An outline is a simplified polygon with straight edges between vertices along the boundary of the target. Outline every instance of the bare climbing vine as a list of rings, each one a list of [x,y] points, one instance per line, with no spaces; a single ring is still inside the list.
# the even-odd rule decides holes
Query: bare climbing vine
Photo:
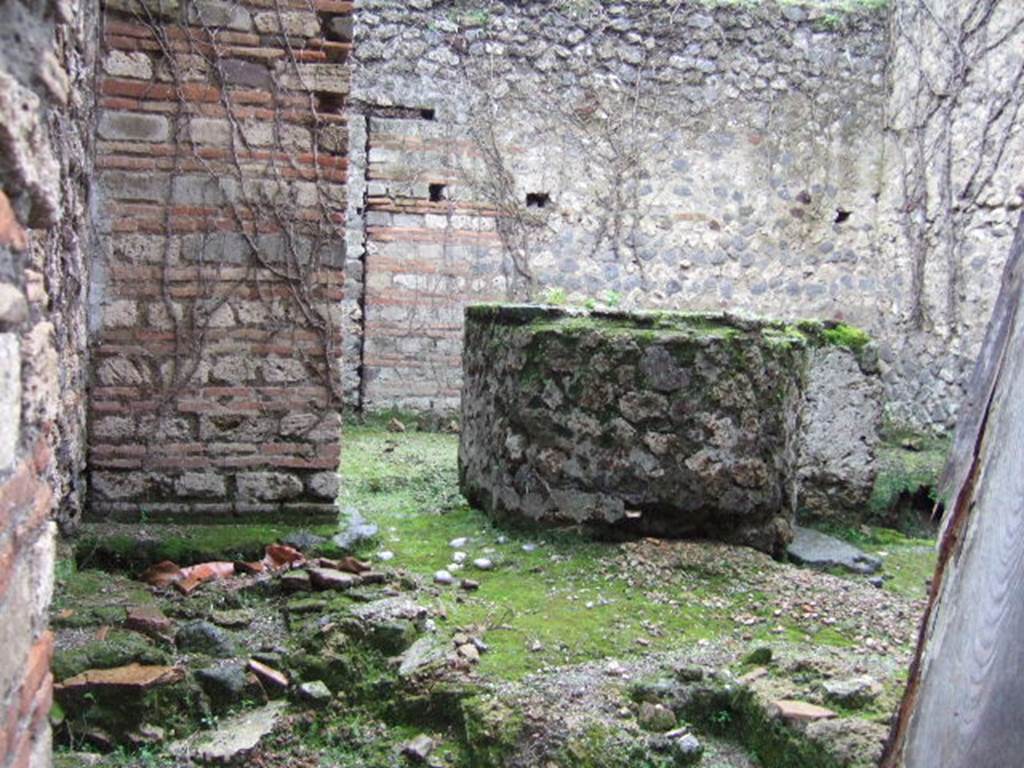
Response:
[[[889,125],[903,134],[907,153],[902,180],[902,223],[904,238],[911,251],[911,301],[909,322],[919,331],[942,323],[952,335],[958,332],[964,273],[964,247],[977,210],[984,207],[1019,132],[1021,111],[1024,106],[1024,60],[1004,54],[1023,39],[1024,14],[1006,23],[1006,12],[1013,0],[971,0],[959,3],[936,0],[913,0],[897,4],[891,17],[894,50],[912,56],[911,68],[898,61],[892,69],[894,93],[898,94]],[[937,317],[926,299],[927,274],[938,266],[946,275],[943,317]],[[990,93],[992,66],[1001,73],[994,93]],[[945,263],[933,264],[933,254]]]
[[[258,323],[265,341],[284,331],[312,332],[318,342],[316,352],[304,354],[303,365],[325,387],[334,405],[342,403],[340,363],[340,320],[332,310],[337,303],[324,294],[324,269],[333,268],[341,285],[344,197],[343,188],[324,183],[327,158],[320,152],[325,130],[339,123],[328,120],[318,104],[318,87],[308,76],[286,30],[286,18],[278,0],[270,8],[277,18],[278,38],[285,54],[274,67],[266,67],[270,98],[261,101],[260,107],[273,113],[250,123],[243,115],[253,110],[242,107],[225,67],[230,45],[221,42],[222,29],[206,20],[202,3],[187,4],[182,14],[190,23],[174,23],[155,17],[143,3],[135,18],[147,26],[157,43],[175,96],[172,120],[173,165],[163,207],[165,233],[161,265],[161,301],[174,333],[174,355],[169,364],[156,370],[160,400],[167,404],[193,381],[205,357],[211,330],[219,323],[219,314],[234,298],[255,298],[264,308]],[[227,125],[226,146],[212,147],[196,136],[193,120],[203,114],[189,95],[195,79],[187,69],[197,66],[212,78]],[[203,221],[193,234],[176,236],[176,192],[186,180],[186,169],[205,177],[201,192],[203,205],[194,207]],[[173,284],[185,268],[196,284],[195,297],[176,295]],[[306,101],[298,119],[308,131],[308,141],[293,134],[297,106],[296,95]],[[237,238],[238,248],[228,247],[229,238]],[[310,0],[308,10],[315,19],[316,9]],[[219,205],[226,219],[212,212]],[[256,135],[269,128],[270,137]]]

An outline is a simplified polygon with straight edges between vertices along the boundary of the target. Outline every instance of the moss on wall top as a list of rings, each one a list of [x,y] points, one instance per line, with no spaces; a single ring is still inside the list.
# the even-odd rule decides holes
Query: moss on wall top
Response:
[[[742,316],[724,312],[637,311],[574,308],[546,305],[524,304],[483,303],[466,306],[466,321],[481,321],[510,326],[530,325],[536,331],[631,333],[641,339],[676,334],[721,338],[734,338],[746,333],[759,332],[765,341],[778,345],[805,344],[812,346],[837,346],[846,348],[856,353],[862,351],[872,340],[865,331],[845,323],[823,320],[804,320],[793,322],[777,319]]]

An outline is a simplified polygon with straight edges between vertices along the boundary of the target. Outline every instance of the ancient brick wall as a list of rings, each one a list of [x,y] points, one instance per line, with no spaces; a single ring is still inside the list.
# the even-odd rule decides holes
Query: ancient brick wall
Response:
[[[0,5],[0,617],[0,766],[6,768],[47,767],[50,763],[49,709],[53,690],[49,666],[52,644],[47,615],[53,584],[55,520],[71,528],[78,520],[84,498],[81,475],[84,464],[84,393],[86,358],[85,290],[88,283],[86,256],[91,243],[88,204],[91,145],[92,78],[97,14],[91,2],[60,0],[56,2],[10,2]]]
[[[347,127],[342,110],[347,95],[352,3],[333,0],[253,0],[249,3],[108,1],[103,12],[103,54],[98,86],[97,155],[101,247],[91,289],[93,345],[90,459],[93,515],[110,517],[270,515],[304,517],[334,515],[340,435],[340,379]]]

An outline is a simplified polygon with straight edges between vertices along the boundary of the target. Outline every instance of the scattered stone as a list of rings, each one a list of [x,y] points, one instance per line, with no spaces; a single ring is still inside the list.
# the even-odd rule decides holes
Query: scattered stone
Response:
[[[614,660],[607,664],[605,669],[605,673],[610,676],[624,676],[626,672],[625,668],[617,661]]]
[[[494,569],[494,562],[487,558],[478,558],[473,560],[474,567],[480,570],[488,571]]]
[[[291,615],[301,615],[317,613],[321,613],[327,609],[327,602],[321,598],[311,597],[304,597],[290,600],[286,606],[287,613]]]
[[[740,676],[737,681],[741,684],[748,686],[768,675],[768,669],[765,667],[758,667]]]
[[[360,576],[361,584],[368,585],[381,584],[387,582],[387,574],[380,571],[371,571],[363,571]]]
[[[392,560],[395,556],[393,552],[388,550],[383,550],[377,554],[378,560],[385,562]]]
[[[396,418],[392,418],[388,423],[388,431],[394,433],[405,433],[407,428],[403,422]]]
[[[352,556],[345,556],[334,566],[336,569],[353,574],[360,575],[372,570],[372,568],[370,564]]]
[[[288,690],[289,680],[287,676],[283,673],[254,658],[249,660],[248,665],[248,669],[254,673],[270,694],[281,694]]]
[[[170,745],[169,750],[176,757],[193,760],[203,764],[232,764],[241,760],[259,746],[260,742],[274,730],[282,715],[286,705],[282,702],[274,702],[259,709],[249,711],[237,716],[224,720],[214,732],[199,732],[189,739]]]
[[[128,734],[127,739],[135,748],[140,748],[162,743],[166,737],[166,731],[161,727],[147,723],[142,725],[135,731]]]
[[[694,765],[699,763],[703,754],[704,749],[702,744],[693,734],[687,733],[677,738],[672,739],[672,744],[671,751],[673,759],[675,765],[680,767]]]
[[[400,654],[414,642],[418,634],[417,628],[412,621],[404,619],[395,619],[374,624],[364,633],[368,642],[382,653],[388,656],[394,656]]]
[[[130,664],[155,665],[166,665],[169,661],[167,653],[155,645],[142,635],[131,631],[115,629],[104,633],[101,628],[101,635],[81,645],[57,648],[52,659],[52,671],[58,681],[66,679],[92,669],[106,669],[125,666]]]
[[[828,751],[837,765],[848,766],[877,766],[880,762],[884,744],[886,743],[889,729],[887,725],[868,721],[855,717],[847,717],[816,721],[808,725],[805,733],[808,739]]]
[[[98,754],[89,752],[57,752],[54,756],[54,768],[94,768],[102,765],[104,761],[104,757]]]
[[[194,674],[196,681],[214,704],[224,706],[234,704],[242,699],[247,682],[246,671],[240,663],[197,670]]]
[[[171,636],[173,622],[157,606],[138,606],[128,608],[126,614],[125,627],[132,630],[156,639],[165,639]]]
[[[836,713],[826,708],[805,702],[793,700],[781,699],[772,702],[772,708],[777,716],[789,723],[805,723],[825,719],[830,719],[836,717]]]
[[[427,635],[420,638],[402,654],[398,673],[400,677],[405,678],[415,677],[444,663],[446,659],[446,649],[434,635]]]
[[[285,592],[292,593],[305,591],[309,592],[312,588],[310,576],[307,571],[300,571],[290,571],[281,575],[279,582],[281,587]]]
[[[401,751],[403,756],[408,758],[415,763],[426,763],[435,746],[433,739],[425,734],[420,734],[404,744]]]
[[[100,670],[89,670],[66,680],[54,686],[55,693],[86,693],[107,689],[117,689],[143,691],[155,687],[177,683],[184,679],[184,671],[181,667],[147,666],[136,664],[131,664],[126,666]]]
[[[528,648],[530,651],[536,653],[544,650],[544,644],[539,640],[534,640],[529,644]]]
[[[458,647],[457,651],[459,655],[466,659],[471,663],[475,664],[479,662],[480,658],[480,654],[476,646],[471,643],[466,643]]]
[[[455,551],[452,556],[452,561],[455,563],[460,564],[464,563],[467,558],[467,553],[460,551]]]
[[[705,675],[705,671],[702,667],[694,665],[684,665],[675,669],[675,678],[681,682],[699,682],[703,680]]]
[[[318,680],[303,683],[299,686],[297,692],[299,699],[315,707],[322,707],[329,703],[332,698],[332,693],[325,683]]]
[[[669,731],[676,727],[677,721],[674,712],[662,704],[645,701],[641,703],[638,718],[638,724],[646,731],[659,733]]]
[[[210,617],[212,622],[221,627],[232,629],[239,629],[247,627],[252,624],[255,618],[255,613],[247,609],[234,609],[232,610],[216,610],[212,611]]]
[[[529,553],[533,552],[537,549],[537,545],[532,543],[524,543],[521,548],[523,552]]]
[[[344,530],[332,537],[333,544],[342,550],[350,551],[358,544],[374,537],[378,532],[378,526],[368,521],[352,506],[342,512]]]
[[[434,582],[437,584],[446,586],[454,583],[454,578],[450,572],[446,570],[438,570],[434,575]]]
[[[788,557],[795,563],[821,569],[840,567],[852,572],[862,574],[874,574],[882,567],[881,560],[865,553],[851,544],[815,530],[800,526],[793,526],[794,537],[787,548]]]
[[[862,708],[877,699],[881,692],[881,686],[877,681],[867,675],[845,680],[832,680],[826,681],[821,685],[827,701],[852,709]]]
[[[195,620],[181,625],[175,637],[175,643],[181,652],[202,654],[213,657],[228,657],[234,655],[235,651],[234,644],[225,632],[210,622],[203,620]]]
[[[876,576],[868,579],[868,583],[877,588],[883,588],[885,583],[884,578],[880,576]]]
[[[467,545],[469,541],[468,537],[460,537],[454,539],[449,542],[449,546],[454,549],[459,550],[463,549]]]
[[[326,542],[326,538],[318,535],[308,530],[303,529],[291,532],[281,538],[281,543],[285,545],[304,552],[312,551],[320,547]]]
[[[328,568],[320,568],[314,567],[307,569],[310,577],[311,584],[316,588],[322,590],[348,590],[359,583],[359,578],[353,574]]]
[[[466,591],[475,591],[479,589],[480,583],[474,580],[470,579],[462,579],[460,582],[460,588]]]

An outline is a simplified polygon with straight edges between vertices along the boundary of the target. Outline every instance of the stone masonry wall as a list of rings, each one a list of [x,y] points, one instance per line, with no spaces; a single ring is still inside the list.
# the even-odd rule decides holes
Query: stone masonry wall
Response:
[[[920,0],[896,0],[890,9],[825,0],[799,3],[505,2],[501,0],[365,0],[357,13],[351,125],[352,177],[348,239],[349,273],[365,279],[348,285],[347,381],[359,383],[358,399],[368,408],[450,409],[458,404],[461,308],[467,301],[505,298],[605,303],[629,308],[720,309],[776,316],[845,320],[868,330],[879,342],[889,417],[921,427],[951,427],[1001,268],[1019,163],[1020,120],[1013,100],[1020,46],[1019,2],[985,0],[999,12],[963,22],[980,27],[965,38],[977,56],[965,97],[951,106],[952,122],[967,132],[914,134],[915,116],[927,113],[923,73],[956,71],[953,46],[938,43],[943,31],[920,10]],[[964,215],[955,199],[980,152],[997,172]],[[969,235],[955,258],[947,255],[936,234],[954,217]],[[941,145],[955,161],[956,195],[941,193]],[[1018,126],[1007,143],[980,130],[984,118]],[[906,181],[930,168],[924,194]],[[940,4],[954,27],[959,2]],[[924,161],[914,155],[921,139],[934,149]],[[945,278],[946,262],[959,264],[956,281]],[[919,296],[924,296],[925,323],[918,316]]]
[[[89,188],[91,145],[91,97],[97,12],[88,0],[13,1],[0,4],[0,617],[0,765],[4,768],[48,768],[51,754],[49,719],[53,683],[49,668],[53,640],[47,626],[53,579],[56,522],[72,527],[79,518],[84,495],[80,474],[84,463],[84,382],[86,366],[85,289],[88,283],[86,254],[90,245]]]
[[[698,535],[746,544],[778,556],[792,537],[791,525],[798,511],[841,518],[860,509],[873,488],[877,424],[881,409],[874,349],[849,326],[742,319],[723,313],[641,313],[569,310],[531,305],[486,304],[467,307],[465,362],[459,458],[460,486],[466,498],[492,515],[537,524],[575,525],[673,536]],[[857,464],[856,471],[845,475],[846,462]],[[841,397],[828,399],[825,388]]]
[[[352,3],[336,0],[160,1],[106,0],[103,17],[103,54],[98,86],[97,161],[102,238],[91,289],[93,348],[90,458],[92,515],[133,519],[142,514],[179,518],[242,515],[334,517],[340,437],[340,377],[347,131],[343,109],[349,86],[348,61],[352,37]]]
[[[894,395],[891,413],[900,421],[953,424],[990,317],[1017,220],[1024,201],[1024,4],[1013,0],[984,0],[980,2],[901,0],[895,4],[891,21],[886,119],[886,159],[878,242],[878,262],[900,277],[900,285],[883,309],[899,331],[883,351],[887,387]]]
[[[458,405],[461,308],[467,300],[505,298],[604,302],[628,308],[720,309],[847,320],[885,336],[888,330],[878,308],[893,289],[894,276],[879,269],[872,252],[882,161],[886,16],[880,12],[845,13],[824,3],[813,5],[673,3],[533,3],[367,0],[357,14],[352,110],[362,112],[362,144],[353,139],[353,173],[365,176],[365,219],[349,218],[349,259],[361,257],[365,267],[365,332],[362,361],[364,405],[444,409]],[[368,149],[361,167],[355,153],[361,145]]]

